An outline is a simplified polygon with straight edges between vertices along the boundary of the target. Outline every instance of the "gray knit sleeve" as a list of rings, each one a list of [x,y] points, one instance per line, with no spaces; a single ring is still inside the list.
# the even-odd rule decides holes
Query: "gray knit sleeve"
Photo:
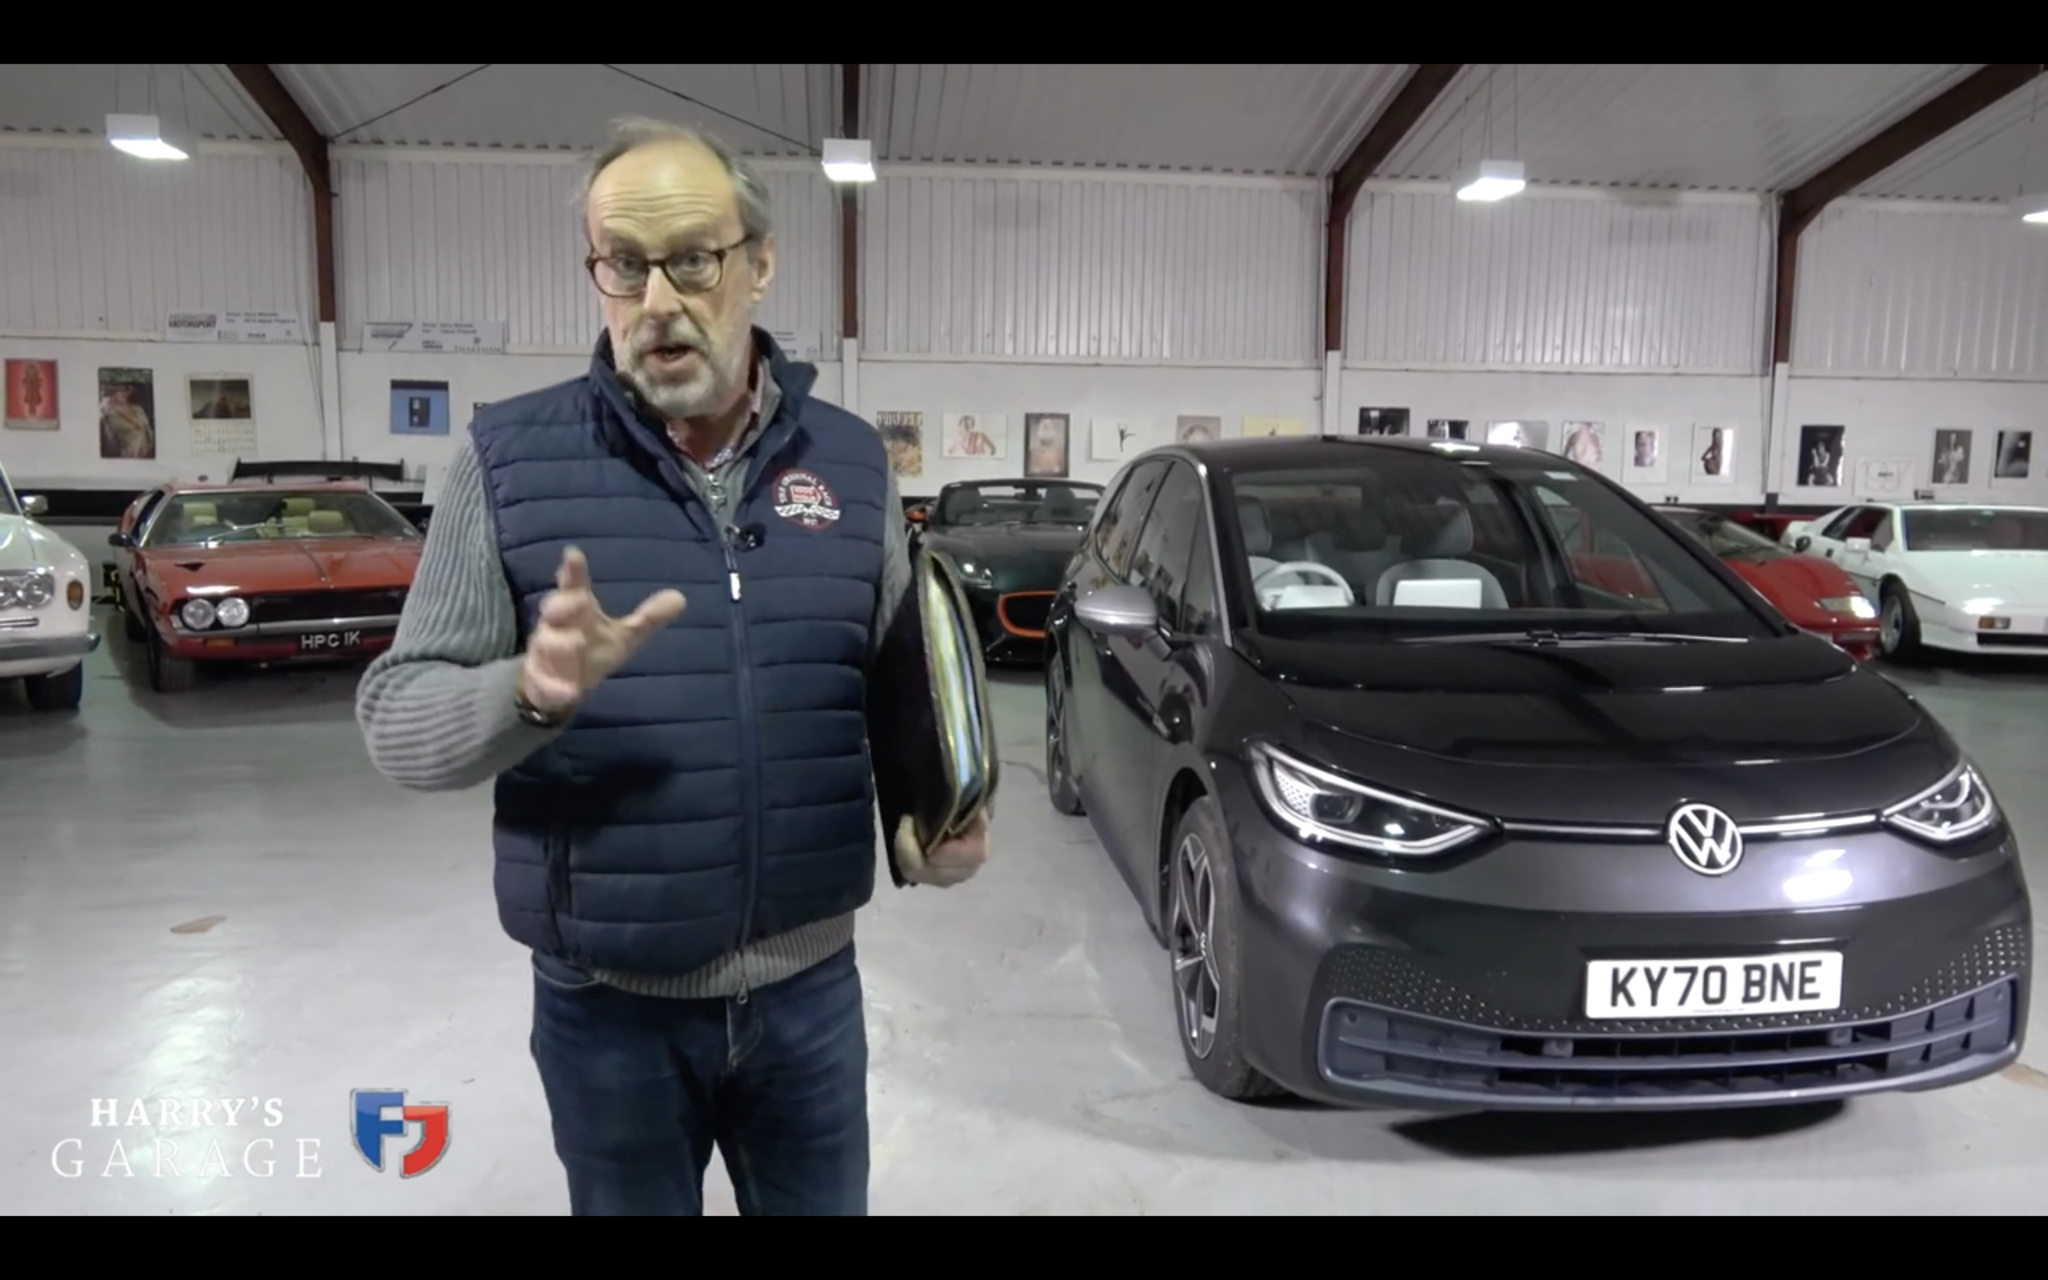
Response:
[[[386,778],[419,791],[454,791],[477,786],[518,765],[560,733],[528,724],[517,715],[515,682],[521,659],[516,604],[503,572],[481,470],[470,439],[460,438],[430,525],[422,558],[391,649],[373,661],[358,687],[357,716],[373,764]]]

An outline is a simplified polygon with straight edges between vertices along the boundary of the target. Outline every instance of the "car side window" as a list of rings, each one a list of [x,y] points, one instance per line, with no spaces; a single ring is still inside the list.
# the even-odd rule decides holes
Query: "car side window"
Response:
[[[1161,461],[1144,464],[1126,480],[1104,520],[1102,536],[1098,539],[1097,549],[1112,575],[1121,579],[1126,577],[1145,515],[1166,473],[1166,462]]]
[[[1891,517],[1892,513],[1888,510],[1879,510],[1876,524],[1869,534],[1873,550],[1885,551],[1894,543],[1894,522]]]
[[[1843,538],[1868,538],[1873,536],[1878,528],[1885,522],[1886,512],[1883,508],[1866,507],[1859,509],[1847,525]]]
[[[1821,531],[1820,536],[1832,540],[1839,541],[1851,536],[1858,536],[1850,532],[1850,526],[1865,509],[1858,507],[1851,507],[1844,510]]]
[[[1218,619],[1219,604],[1216,592],[1216,563],[1211,551],[1206,504],[1204,504],[1192,529],[1193,544],[1184,581],[1177,630],[1189,636],[1212,636],[1219,634]]]
[[[138,535],[147,525],[150,518],[160,506],[165,496],[166,490],[157,490],[143,496],[135,506],[133,518],[127,529],[130,534]]]
[[[1179,621],[1182,590],[1200,520],[1203,500],[1201,482],[1191,466],[1176,463],[1169,466],[1138,538],[1126,581],[1149,592],[1161,619],[1171,626]]]

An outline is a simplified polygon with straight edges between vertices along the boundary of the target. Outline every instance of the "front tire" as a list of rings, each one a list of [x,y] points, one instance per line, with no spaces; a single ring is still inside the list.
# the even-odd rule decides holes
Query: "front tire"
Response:
[[[1896,661],[1910,661],[1921,654],[1919,622],[1908,592],[1897,582],[1886,582],[1882,588],[1880,606],[1879,652],[1886,658]]]
[[[153,634],[146,641],[147,668],[151,687],[159,693],[181,693],[191,690],[197,683],[198,671],[195,663],[177,658],[166,653],[160,638]]]
[[[46,713],[76,710],[81,705],[84,681],[84,665],[82,661],[65,672],[25,678],[26,695],[32,711]]]
[[[1045,778],[1049,799],[1055,811],[1070,816],[1079,816],[1085,812],[1071,768],[1066,727],[1066,699],[1064,683],[1060,676],[1058,655],[1056,651],[1049,658],[1046,668],[1046,702],[1047,708]]]
[[[1238,1101],[1276,1096],[1286,1092],[1251,1065],[1245,1056],[1243,1020],[1244,973],[1239,901],[1224,823],[1213,797],[1201,796],[1184,813],[1174,832],[1169,861],[1168,952],[1173,993],[1183,1053],[1196,1080],[1217,1097]]]

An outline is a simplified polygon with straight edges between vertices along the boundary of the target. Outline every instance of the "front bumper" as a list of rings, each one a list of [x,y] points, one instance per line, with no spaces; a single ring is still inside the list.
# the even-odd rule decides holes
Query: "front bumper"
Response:
[[[1302,847],[1271,825],[1240,776],[1219,776],[1238,869],[1247,1055],[1263,1072],[1298,1095],[1336,1105],[1385,1105],[1427,1110],[1693,1109],[1799,1103],[1885,1091],[1933,1089],[1994,1073],[2017,1059],[2024,1037],[2031,973],[2031,912],[2014,850],[1957,862],[1878,833],[1753,842],[1739,871],[1717,882],[1687,872],[1661,844],[1586,844],[1534,836],[1438,872],[1375,868]],[[1587,1017],[1588,962],[1767,957],[1791,951],[1842,954],[1841,1002],[1835,1011],[1615,1021]],[[1855,881],[1840,879],[1835,905],[1814,896],[1821,862],[1875,886],[1927,886],[1912,896],[1848,898]]]
[[[1921,602],[1921,641],[1926,646],[1957,651],[2048,656],[2048,609],[2039,608],[2002,610],[1993,619],[2002,625],[1986,630],[1984,616],[1945,604],[1933,608]]]
[[[202,632],[176,628],[166,635],[166,648],[171,656],[190,661],[227,661],[261,663],[300,661],[330,661],[372,655],[390,647],[400,618],[395,615],[368,616],[284,621],[254,624],[236,629],[211,628]]]

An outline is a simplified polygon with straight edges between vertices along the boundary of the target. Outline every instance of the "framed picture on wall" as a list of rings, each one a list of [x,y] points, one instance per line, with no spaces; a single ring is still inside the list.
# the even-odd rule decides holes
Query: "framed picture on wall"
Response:
[[[1624,458],[1623,477],[1624,483],[1635,485],[1662,485],[1668,482],[1668,465],[1665,452],[1665,430],[1655,426],[1636,426],[1627,431],[1627,451]]]
[[[914,411],[883,411],[875,414],[874,422],[887,451],[892,471],[900,477],[921,477],[924,452],[923,431],[923,413]]]
[[[2008,430],[1998,432],[1994,478],[2005,480],[2026,479],[2030,474],[2032,432],[2028,430]]]
[[[1409,433],[1410,411],[1406,408],[1362,408],[1358,410],[1357,433],[1361,435],[1396,436],[1405,436]]]
[[[1000,460],[1006,457],[1007,427],[1006,419],[1000,415],[963,413],[943,415],[941,456],[946,459],[977,460]]]
[[[54,359],[9,359],[5,361],[5,404],[4,427],[15,430],[55,431],[59,428],[58,365]]]
[[[1426,425],[1427,438],[1465,441],[1469,437],[1470,420],[1453,420],[1437,419],[1428,421]]]
[[[1733,483],[1736,461],[1736,432],[1734,427],[1700,424],[1694,427],[1690,473],[1691,482],[1695,484],[1727,485]]]
[[[1178,443],[1210,441],[1222,438],[1223,431],[1222,420],[1219,416],[1201,415],[1179,415],[1176,419],[1174,440]]]
[[[1548,449],[1549,440],[1549,423],[1536,421],[1513,420],[1489,422],[1487,426],[1486,442],[1540,450]]]
[[[1969,484],[1972,470],[1972,456],[1973,432],[1967,429],[1947,428],[1935,430],[1930,475],[1934,486],[1965,486]]]
[[[189,377],[187,381],[192,448],[195,453],[251,458],[258,454],[257,426],[253,411],[253,379],[247,374],[208,374]]]
[[[103,459],[150,460],[157,456],[156,419],[152,369],[103,367],[98,372],[100,454]]]
[[[1027,413],[1024,418],[1026,444],[1025,475],[1030,478],[1063,478],[1069,474],[1070,416],[1063,413]]]
[[[1300,420],[1284,418],[1246,417],[1242,423],[1242,436],[1249,438],[1286,436],[1299,436],[1305,434],[1305,424]]]
[[[1148,423],[1131,419],[1114,417],[1097,417],[1092,420],[1090,435],[1090,460],[1104,462],[1120,462],[1143,451],[1150,444],[1150,428]]]
[[[1604,424],[1590,421],[1569,421],[1562,424],[1564,457],[1596,471],[1604,468]]]
[[[1838,488],[1843,484],[1845,427],[1838,425],[1806,425],[1801,427],[1798,440],[1797,485],[1801,487]]]
[[[438,381],[391,380],[390,432],[394,435],[427,436],[445,436],[449,434],[451,414],[449,383]]]

